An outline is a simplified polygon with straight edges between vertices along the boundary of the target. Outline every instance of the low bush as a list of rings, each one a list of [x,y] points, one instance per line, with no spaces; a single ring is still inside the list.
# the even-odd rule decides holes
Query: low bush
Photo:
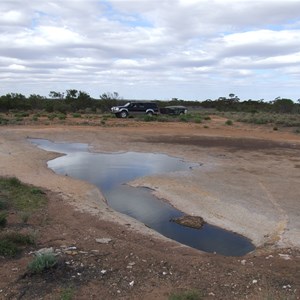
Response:
[[[9,257],[13,257],[17,255],[20,251],[20,250],[16,244],[11,241],[4,239],[5,240],[0,239],[0,256]]]
[[[57,113],[57,118],[60,120],[65,120],[66,119],[66,115],[62,113],[58,114]]]
[[[44,253],[46,254],[37,255],[28,265],[28,270],[32,273],[41,273],[48,269],[52,268],[57,264],[57,260],[56,256],[52,253]]]
[[[149,115],[145,115],[143,119],[143,121],[148,122],[156,121],[157,120],[155,116]]]
[[[229,119],[224,123],[229,126],[233,125],[233,121]]]
[[[179,293],[174,293],[169,296],[169,300],[199,300],[203,299],[203,297],[199,291],[195,290],[189,290],[191,291],[187,291]]]
[[[16,177],[12,177],[8,179],[8,184],[12,186],[13,187],[19,187],[21,185],[21,181],[17,178]]]
[[[81,114],[79,113],[73,113],[72,117],[73,115],[73,118],[81,118]]]
[[[31,245],[33,245],[35,241],[34,240],[33,236],[25,234],[23,234],[15,232],[11,232],[4,234],[0,235],[0,255],[7,257],[13,257],[20,253],[22,250],[22,246]]]
[[[67,288],[66,288],[61,291],[60,300],[71,300],[73,298],[74,292],[73,288],[69,288],[71,287]]]
[[[5,212],[0,212],[0,228],[4,228],[7,224],[7,219],[8,215],[7,212],[3,211]]]
[[[0,198],[0,210],[3,210],[8,208],[9,206],[7,200],[3,198]]]

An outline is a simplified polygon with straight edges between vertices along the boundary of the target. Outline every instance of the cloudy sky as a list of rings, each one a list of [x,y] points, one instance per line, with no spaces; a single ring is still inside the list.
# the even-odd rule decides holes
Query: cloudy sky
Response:
[[[123,98],[140,99],[158,99],[165,100],[173,98],[198,100],[213,99],[233,93],[244,99],[259,99],[272,100],[279,96],[296,100],[300,98],[300,0],[118,0],[0,0],[0,95],[12,92],[21,93],[25,95],[36,94],[47,96],[50,91],[62,92],[72,88],[84,91],[95,97],[105,92],[118,92]]]

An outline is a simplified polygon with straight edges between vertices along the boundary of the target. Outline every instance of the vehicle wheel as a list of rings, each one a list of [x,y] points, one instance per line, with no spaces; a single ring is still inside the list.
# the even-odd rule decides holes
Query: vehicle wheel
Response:
[[[120,117],[123,118],[127,118],[128,114],[128,112],[127,111],[123,111],[120,113]]]

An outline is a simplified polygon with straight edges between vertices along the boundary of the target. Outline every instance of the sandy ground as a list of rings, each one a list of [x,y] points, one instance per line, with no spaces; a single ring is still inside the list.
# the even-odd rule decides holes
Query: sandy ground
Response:
[[[223,119],[216,118],[211,121],[209,128],[205,128],[200,124],[172,123],[144,123],[131,120],[112,120],[104,126],[62,126],[58,125],[38,126],[16,126],[0,128],[0,176],[17,176],[21,181],[41,187],[51,191],[66,204],[76,209],[80,213],[86,213],[115,227],[119,230],[120,226],[145,237],[159,239],[162,243],[170,241],[134,220],[115,212],[107,206],[100,190],[88,183],[55,174],[47,168],[47,161],[58,154],[46,152],[29,143],[28,138],[43,138],[58,142],[78,142],[90,144],[92,151],[135,151],[164,153],[194,162],[199,163],[199,167],[187,172],[177,172],[141,178],[129,183],[135,186],[146,186],[152,188],[157,196],[167,200],[179,209],[189,214],[200,215],[208,222],[244,235],[252,240],[258,249],[253,255],[259,255],[260,251],[279,251],[289,249],[297,251],[300,247],[300,136],[289,132],[274,131],[267,127],[253,127],[240,124],[225,127]],[[172,242],[172,249],[183,249],[177,251],[190,251],[192,257],[199,252]],[[170,290],[171,283],[161,286],[157,293],[164,300],[164,290]],[[154,296],[156,292],[153,289],[142,294]],[[299,256],[296,255],[296,269],[299,273]]]

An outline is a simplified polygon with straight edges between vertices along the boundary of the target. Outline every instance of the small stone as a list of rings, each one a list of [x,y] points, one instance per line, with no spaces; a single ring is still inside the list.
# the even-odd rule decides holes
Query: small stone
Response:
[[[255,284],[259,281],[255,279],[251,282],[254,284]]]
[[[132,287],[134,285],[134,281],[132,281],[128,284]]]
[[[279,254],[280,258],[284,259],[285,260],[291,260],[291,259],[290,255],[286,254]]]
[[[70,246],[68,247],[67,247],[63,250],[77,250],[77,247],[75,246]]]
[[[111,238],[98,238],[96,239],[95,239],[97,243],[106,244],[110,243],[112,240]]]
[[[101,270],[101,274],[103,274],[103,275],[107,273],[107,270]]]
[[[244,259],[245,260],[241,260],[241,264],[244,265],[246,264],[246,260]]]
[[[54,250],[53,247],[49,247],[51,248],[43,248],[39,250],[34,252],[36,256],[37,254],[37,256],[39,255],[50,254],[54,254]]]

